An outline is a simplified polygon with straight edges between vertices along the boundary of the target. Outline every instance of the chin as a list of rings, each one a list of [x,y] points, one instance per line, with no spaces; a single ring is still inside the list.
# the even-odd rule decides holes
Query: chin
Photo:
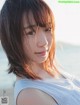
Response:
[[[45,62],[47,59],[47,58],[43,59],[40,59],[36,61],[36,62],[40,64]]]

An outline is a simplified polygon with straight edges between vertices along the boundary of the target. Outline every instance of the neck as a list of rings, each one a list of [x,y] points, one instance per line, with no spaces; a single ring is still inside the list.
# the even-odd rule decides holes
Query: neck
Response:
[[[43,64],[32,63],[30,67],[32,68],[30,69],[40,77],[43,79],[49,78],[53,78],[45,69],[44,71]],[[58,78],[59,74],[55,69],[52,70],[54,77],[54,78]]]

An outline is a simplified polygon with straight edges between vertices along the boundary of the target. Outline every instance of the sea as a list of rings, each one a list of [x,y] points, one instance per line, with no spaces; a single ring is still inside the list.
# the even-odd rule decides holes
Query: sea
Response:
[[[61,42],[57,42],[56,45],[56,50],[55,55],[56,61],[58,65],[59,67],[60,65],[60,69],[62,69],[64,71],[68,72],[68,73],[77,77],[80,78],[80,45],[75,45],[67,43]],[[9,67],[7,58],[5,53],[0,43],[0,89],[10,88],[13,87],[16,79],[16,76],[13,74],[8,74],[8,67]]]

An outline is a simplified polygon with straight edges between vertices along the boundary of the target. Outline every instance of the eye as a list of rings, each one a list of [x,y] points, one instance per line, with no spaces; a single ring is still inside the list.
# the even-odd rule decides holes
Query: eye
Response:
[[[28,35],[35,35],[36,32],[32,30],[28,32],[25,32],[27,36]]]
[[[47,32],[52,30],[52,28],[50,27],[46,28],[45,29],[46,33]]]
[[[33,31],[31,31],[26,34],[28,35],[34,35],[36,33]]]

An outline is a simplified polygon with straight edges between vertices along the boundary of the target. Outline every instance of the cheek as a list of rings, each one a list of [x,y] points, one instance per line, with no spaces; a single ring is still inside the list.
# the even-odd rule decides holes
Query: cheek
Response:
[[[54,42],[53,41],[52,35],[48,35],[47,38],[49,46],[50,45]]]
[[[26,39],[27,38],[23,39],[23,44],[24,52],[26,48],[27,50],[27,47],[28,43]]]
[[[25,54],[28,54],[30,49],[29,48],[30,44],[29,46],[29,42],[26,37],[24,37],[23,42],[23,47]]]
[[[24,49],[25,53],[29,56],[33,54],[35,49],[35,45],[34,40],[29,39],[27,40],[28,41],[24,40]]]

